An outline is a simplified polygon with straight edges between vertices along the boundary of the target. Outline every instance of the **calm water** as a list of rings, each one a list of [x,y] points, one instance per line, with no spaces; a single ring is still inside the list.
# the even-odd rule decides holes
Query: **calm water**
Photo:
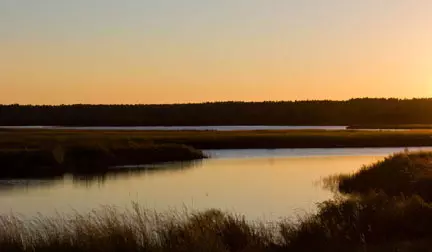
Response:
[[[244,214],[251,219],[277,219],[314,210],[316,203],[331,198],[333,194],[321,187],[319,181],[330,175],[354,172],[362,166],[378,160],[391,153],[403,150],[395,148],[367,148],[363,149],[295,149],[273,150],[235,150],[209,151],[213,158],[199,162],[163,165],[151,167],[144,171],[108,175],[104,177],[88,178],[80,178],[66,177],[55,180],[13,181],[0,181],[0,213],[18,212],[29,216],[37,213],[52,214],[56,211],[64,212],[77,211],[88,211],[101,205],[114,205],[127,208],[133,201],[149,208],[164,211],[172,208],[181,209],[185,207],[192,209],[218,208]]]
[[[60,129],[87,130],[135,130],[140,131],[163,130],[169,131],[176,130],[201,130],[224,131],[243,131],[266,130],[302,130],[306,129],[325,130],[345,130],[347,126],[159,126],[151,127],[147,126],[143,127],[68,127],[46,126],[1,126],[0,129],[49,129],[53,130]]]

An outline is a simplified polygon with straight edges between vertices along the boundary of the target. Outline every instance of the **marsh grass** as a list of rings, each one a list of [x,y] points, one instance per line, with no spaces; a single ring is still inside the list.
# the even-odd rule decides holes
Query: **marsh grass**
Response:
[[[102,131],[80,130],[28,130],[18,130],[0,131],[0,149],[38,149],[50,146],[54,147],[59,144],[63,146],[107,146],[111,148],[131,144],[181,144],[191,146],[198,149],[243,149],[266,148],[329,148],[352,147],[396,147],[419,146],[432,146],[432,130],[396,131],[360,131],[352,130],[336,131],[314,130],[274,130],[252,131],[135,131],[116,131],[112,130]]]
[[[408,195],[418,195],[428,202],[432,201],[432,152],[427,152],[423,151],[417,152],[412,152],[406,151],[404,152],[395,154],[388,157],[383,160],[364,167],[356,173],[348,175],[342,175],[337,177],[337,182],[338,190],[343,193],[364,195],[373,192],[383,192],[391,196]]]
[[[0,217],[0,247],[5,251],[244,251],[250,249],[264,249],[270,246],[272,239],[266,227],[246,222],[244,218],[227,214],[217,210],[211,210],[199,213],[178,212],[158,213],[140,208],[138,205],[134,204],[132,210],[122,211],[113,207],[104,207],[86,214],[77,213],[67,216],[60,215],[50,218],[39,216],[32,219],[27,219],[14,215]]]
[[[88,144],[84,145],[67,143],[65,144],[57,144],[52,146],[46,145],[42,146],[37,149],[29,149],[25,148],[17,149],[0,149],[0,161],[2,168],[0,171],[0,178],[12,178],[16,177],[27,178],[46,176],[60,176],[67,173],[78,174],[86,174],[107,172],[116,166],[137,165],[182,161],[189,161],[206,158],[204,153],[189,146],[173,144],[141,144],[130,142],[113,145],[113,143],[104,145],[100,144]]]
[[[136,204],[129,210],[124,211],[113,207],[104,207],[86,214],[75,213],[70,215],[59,215],[52,217],[39,216],[31,218],[15,215],[0,216],[0,251],[20,252],[57,251],[138,251],[179,252],[212,251],[216,252],[239,251],[251,252],[296,251],[372,251],[379,248],[383,251],[396,251],[393,249],[409,249],[400,251],[408,251],[415,247],[426,247],[432,245],[432,205],[425,202],[419,197],[389,197],[381,194],[364,197],[346,200],[336,199],[319,204],[317,213],[305,216],[296,220],[285,220],[277,222],[251,222],[239,215],[235,215],[217,210],[211,210],[200,212],[176,211],[159,213],[141,208]]]

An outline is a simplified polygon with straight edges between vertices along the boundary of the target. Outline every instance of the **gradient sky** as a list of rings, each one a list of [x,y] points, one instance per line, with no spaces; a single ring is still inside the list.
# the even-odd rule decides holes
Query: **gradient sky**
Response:
[[[230,100],[246,100],[347,99],[354,97],[399,97],[403,98],[432,96],[432,1],[428,0],[240,0],[121,0],[0,0],[0,103],[46,104],[93,103],[167,103]]]

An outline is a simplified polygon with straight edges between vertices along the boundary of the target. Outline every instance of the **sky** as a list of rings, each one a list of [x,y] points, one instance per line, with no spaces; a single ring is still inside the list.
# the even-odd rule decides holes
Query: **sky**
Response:
[[[432,1],[428,0],[235,0],[73,0],[0,0],[0,104],[72,104],[76,103],[97,104],[149,104],[218,101],[246,101],[323,99],[342,100],[357,97],[393,97],[404,98],[432,96]]]

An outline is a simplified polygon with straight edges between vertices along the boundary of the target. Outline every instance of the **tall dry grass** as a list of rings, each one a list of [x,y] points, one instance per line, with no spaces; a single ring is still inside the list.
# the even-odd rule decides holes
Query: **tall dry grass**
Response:
[[[336,180],[339,191],[343,193],[364,195],[373,192],[383,192],[391,196],[408,195],[418,195],[428,202],[432,201],[432,152],[418,151],[420,152],[412,152],[406,151],[404,152],[395,154],[388,157],[383,160],[364,167],[359,171],[353,174],[339,176]]]
[[[239,216],[234,216],[215,209],[197,213],[180,212],[158,213],[144,209],[134,204],[132,210],[121,211],[113,207],[104,207],[86,214],[60,215],[53,217],[40,216],[29,219],[16,215],[0,216],[0,251],[142,251],[261,251],[274,245],[274,238],[270,228],[261,224],[248,223],[245,219]]]
[[[338,199],[325,202],[319,205],[317,213],[292,221],[266,222],[248,222],[244,217],[216,210],[210,210],[202,212],[180,212],[158,213],[144,209],[134,204],[131,210],[122,211],[113,207],[105,207],[86,214],[59,215],[54,217],[40,216],[28,219],[17,215],[0,216],[0,251],[20,252],[59,251],[100,252],[104,251],[193,252],[198,251],[221,252],[235,251],[244,252],[303,251],[394,251],[398,249],[409,251],[414,248],[427,248],[432,245],[432,205],[425,202],[419,197],[389,197],[385,195],[371,195],[367,197],[346,200]]]

